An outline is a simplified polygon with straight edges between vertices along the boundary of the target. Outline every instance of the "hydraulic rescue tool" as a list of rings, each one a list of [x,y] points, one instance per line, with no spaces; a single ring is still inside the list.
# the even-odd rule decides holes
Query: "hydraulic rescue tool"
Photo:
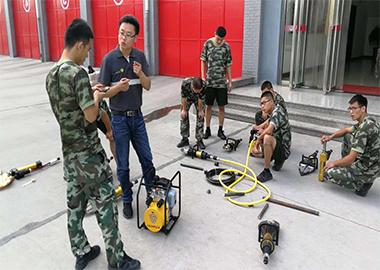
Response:
[[[59,156],[58,158],[52,160],[44,164],[40,161],[37,161],[31,164],[29,164],[25,166],[20,167],[11,169],[8,173],[4,173],[0,171],[0,189],[4,188],[12,183],[14,179],[18,180],[24,177],[28,174],[37,170],[54,165],[60,161],[60,160]]]
[[[140,229],[144,227],[152,232],[162,232],[166,234],[169,234],[180,216],[181,210],[181,174],[178,170],[175,175],[170,180],[156,175],[151,186],[147,186],[143,177],[140,182],[137,193],[137,225]],[[147,209],[145,211],[143,221],[141,224],[140,219],[139,198],[142,186],[148,188],[146,200]],[[177,202],[177,190],[178,192],[178,209],[174,212],[174,208]],[[178,177],[178,184],[175,186],[173,182]]]
[[[301,176],[303,176],[311,173],[315,171],[318,167],[318,160],[317,153],[318,155],[318,150],[315,151],[315,152],[308,156],[302,155],[301,161],[299,163],[299,167],[298,169]]]
[[[267,186],[257,180],[256,176],[252,169],[248,167],[249,160],[250,156],[249,153],[250,153],[254,143],[252,140],[248,149],[247,154],[246,160],[245,164],[244,164],[229,160],[220,158],[204,151],[201,151],[193,147],[185,148],[180,149],[184,154],[193,158],[197,158],[205,160],[210,160],[224,163],[225,164],[231,165],[242,168],[242,170],[235,168],[223,169],[219,172],[220,171],[216,170],[220,168],[215,169],[215,173],[218,173],[218,180],[220,184],[225,190],[225,199],[234,204],[239,206],[252,207],[260,204],[266,201],[271,196],[271,192]],[[266,196],[261,199],[254,201],[240,201],[235,199],[236,197],[240,197],[251,192],[256,189],[257,185],[258,185],[267,193]],[[253,182],[252,186],[247,189],[243,190],[239,190],[234,187],[244,179],[246,179]],[[227,184],[224,182],[225,176],[232,173],[239,177],[230,184]]]
[[[327,142],[324,142],[323,145],[323,149],[320,154],[319,161],[319,169],[318,180],[322,182],[324,181],[324,171],[327,160],[329,160],[330,156],[332,152],[332,149],[328,150],[328,151],[326,150]]]
[[[236,150],[238,146],[242,141],[242,139],[238,139],[228,138],[227,137],[226,142],[223,146],[223,149],[228,152],[236,151]]]
[[[267,264],[269,259],[269,255],[271,255],[275,249],[275,245],[279,246],[278,245],[279,236],[280,224],[276,221],[271,221],[265,220],[267,221],[263,221],[258,225],[259,233],[258,240],[260,243],[260,247],[263,253],[263,260],[264,264]]]

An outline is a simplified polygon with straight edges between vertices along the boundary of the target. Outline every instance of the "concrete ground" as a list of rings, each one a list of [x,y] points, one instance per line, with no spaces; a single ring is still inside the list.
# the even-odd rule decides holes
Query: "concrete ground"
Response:
[[[173,110],[163,117],[146,123],[158,175],[170,178],[179,169],[182,174],[182,210],[180,219],[168,236],[138,229],[136,225],[136,215],[131,221],[119,216],[119,226],[127,253],[141,260],[143,269],[282,269],[363,269],[376,270],[380,264],[379,252],[380,248],[380,183],[376,182],[365,199],[336,185],[317,182],[317,173],[301,177],[297,170],[301,154],[309,154],[320,148],[318,138],[293,133],[292,153],[281,172],[274,172],[274,180],[267,183],[275,198],[302,205],[320,211],[320,217],[271,204],[263,219],[276,219],[281,225],[279,243],[267,266],[263,264],[258,241],[258,215],[264,205],[251,208],[236,207],[223,198],[223,189],[207,183],[202,172],[181,167],[181,162],[209,169],[215,167],[212,162],[185,157],[175,146],[180,139],[179,130],[179,110]],[[70,249],[66,227],[66,185],[62,178],[62,163],[35,173],[15,182],[6,189],[0,191],[0,269],[74,269],[74,261]],[[47,161],[61,155],[61,146],[58,126],[52,114],[44,86],[45,77],[52,63],[40,63],[34,60],[0,57],[0,157],[0,167],[3,171],[38,160]],[[179,94],[180,78],[154,77],[152,91],[144,93],[143,111],[147,114],[161,108],[179,104]],[[216,137],[217,119],[212,118],[212,137],[205,141],[208,152],[227,159],[244,163],[248,146],[249,126],[244,123],[226,120],[225,127],[226,134],[244,139],[235,153],[225,153],[222,149],[223,142]],[[102,249],[101,255],[85,269],[106,269],[107,265],[102,237],[94,216],[87,216],[84,222],[85,229],[91,244],[99,244]],[[141,171],[136,155],[131,151],[131,174],[133,178],[139,178]],[[263,169],[263,159],[249,159],[249,165],[257,174]],[[252,200],[260,198],[266,193],[259,188],[241,200]],[[339,142],[332,142],[327,147],[334,150],[331,158],[338,158],[340,150]],[[24,183],[34,178],[36,182],[23,187]],[[191,120],[193,143],[195,118]],[[100,135],[108,152],[109,148],[104,136]],[[253,183],[247,181],[239,186],[245,188]],[[115,173],[115,162],[110,163]],[[256,92],[258,87],[250,87]]]

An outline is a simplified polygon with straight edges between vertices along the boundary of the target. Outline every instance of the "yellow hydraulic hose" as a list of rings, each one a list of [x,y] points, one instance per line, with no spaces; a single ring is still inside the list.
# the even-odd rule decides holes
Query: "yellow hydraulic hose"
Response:
[[[241,163],[225,159],[218,159],[222,162],[226,164],[233,165],[239,167],[244,168],[244,172],[234,168],[227,169],[223,171],[219,174],[219,181],[221,185],[225,188],[226,192],[250,193],[257,187],[257,184],[264,189],[268,193],[265,197],[259,200],[250,202],[242,202],[235,200],[230,197],[226,197],[228,201],[234,204],[241,206],[250,207],[258,205],[268,200],[271,196],[271,192],[269,188],[261,182],[257,180],[256,176],[252,169],[248,167],[248,164],[250,156],[251,150],[256,141],[252,140],[249,146],[245,165]],[[223,174],[230,173],[228,172],[232,172],[240,175],[240,177],[227,187],[223,182]],[[245,178],[249,178],[248,179],[254,182],[252,187],[248,189],[244,190],[239,190],[232,188],[237,184]]]

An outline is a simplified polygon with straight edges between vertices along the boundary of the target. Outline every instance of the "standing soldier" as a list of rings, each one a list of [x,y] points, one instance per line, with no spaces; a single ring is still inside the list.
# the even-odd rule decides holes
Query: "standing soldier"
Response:
[[[331,182],[350,189],[360,196],[366,196],[374,181],[380,174],[380,125],[372,118],[367,115],[367,99],[361,95],[355,95],[350,99],[348,109],[353,120],[358,123],[351,127],[344,128],[328,136],[326,135],[322,136],[321,140],[322,144],[336,138],[343,137],[342,150],[342,158],[334,161],[327,162],[325,169],[324,179]]]
[[[180,131],[182,138],[181,142],[176,146],[179,148],[189,145],[189,131],[190,127],[189,120],[189,110],[192,104],[194,104],[196,111],[197,118],[196,123],[196,131],[195,135],[199,149],[205,149],[205,146],[203,142],[204,111],[204,84],[201,78],[187,78],[182,82],[181,89],[181,118]]]
[[[68,27],[65,34],[65,46],[61,58],[57,64],[53,66],[46,78],[46,88],[52,109],[60,127],[64,165],[64,178],[67,182],[68,229],[72,253],[76,258],[75,269],[84,269],[88,263],[99,255],[100,249],[99,245],[90,246],[82,225],[88,201],[92,203],[96,211],[97,220],[103,234],[109,269],[126,269],[131,270],[140,268],[140,262],[130,257],[124,252],[118,225],[118,214],[111,169],[106,160],[106,156],[99,139],[95,121],[101,117],[99,106],[101,98],[100,92],[101,88],[98,84],[92,90],[87,72],[81,66],[88,54],[93,36],[93,32],[86,22],[81,19],[75,19]]]
[[[201,72],[202,80],[206,80],[206,96],[205,100],[207,105],[206,112],[206,130],[204,135],[204,139],[211,137],[211,131],[210,127],[212,108],[215,98],[219,108],[218,121],[219,119],[219,127],[217,136],[224,140],[226,139],[223,129],[225,109],[224,106],[228,104],[227,90],[229,93],[232,89],[232,83],[231,70],[232,60],[230,47],[224,39],[226,35],[226,29],[220,25],[215,32],[215,36],[209,39],[205,42],[203,50],[201,54]],[[228,81],[226,81],[226,74],[227,72]],[[205,70],[207,65],[207,71]]]

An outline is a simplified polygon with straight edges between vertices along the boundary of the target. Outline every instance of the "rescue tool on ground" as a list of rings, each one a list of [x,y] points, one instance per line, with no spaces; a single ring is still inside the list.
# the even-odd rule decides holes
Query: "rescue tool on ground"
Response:
[[[324,181],[324,170],[327,160],[329,160],[330,156],[332,152],[332,149],[328,150],[328,151],[326,150],[327,142],[324,142],[323,144],[323,148],[320,154],[319,161],[319,169],[318,180],[322,182]]]
[[[280,224],[276,221],[270,221],[266,220],[259,223],[258,228],[259,232],[258,236],[258,240],[260,243],[260,247],[263,253],[263,260],[264,264],[267,264],[269,260],[269,256],[272,254],[275,249],[275,245],[279,246],[278,245],[279,236]]]
[[[298,169],[301,176],[303,176],[311,173],[315,171],[318,167],[318,159],[317,154],[318,156],[318,150],[315,151],[315,152],[308,156],[302,155],[301,161],[299,163]]]
[[[242,139],[238,139],[228,138],[227,137],[226,142],[223,146],[223,149],[228,152],[236,151],[236,150],[238,146],[242,141]]]
[[[270,198],[271,192],[267,186],[257,180],[256,176],[252,169],[248,167],[249,157],[250,159],[250,153],[255,141],[251,141],[247,154],[246,160],[245,164],[244,164],[229,160],[220,158],[204,151],[201,151],[193,147],[186,148],[182,148],[181,151],[186,155],[193,158],[199,158],[205,160],[219,161],[220,162],[237,167],[243,168],[245,170],[240,170],[236,168],[232,168],[221,170],[218,175],[218,180],[221,186],[224,188],[227,195],[225,198],[232,203],[240,206],[251,207],[258,205],[264,202]],[[242,197],[242,194],[247,194],[253,191],[257,186],[258,185],[267,193],[265,197],[256,201],[241,201],[237,200],[238,197]],[[245,190],[239,190],[234,188],[238,183],[245,179],[253,182],[252,186]],[[233,173],[239,177],[230,184],[225,184],[224,182],[225,178],[224,175],[230,174]]]
[[[8,173],[2,172],[0,170],[0,189],[2,189],[8,186],[9,185],[16,179],[18,180],[24,177],[28,174],[37,170],[39,170],[43,168],[52,166],[59,162],[60,158],[58,156],[57,158],[47,162],[43,164],[41,161],[37,161],[31,164],[29,164],[25,166],[20,167],[11,169]]]
[[[166,234],[169,234],[179,218],[181,211],[181,174],[178,170],[170,180],[163,177],[155,176],[151,187],[147,186],[144,178],[142,178],[138,187],[136,203],[137,205],[137,225],[139,229],[144,227],[150,231],[155,233],[158,232],[162,232]],[[140,210],[139,199],[142,185],[148,188],[146,202],[147,209],[144,211],[143,222],[140,224]],[[178,194],[178,209],[174,210],[177,203],[177,192]],[[173,184],[176,177],[178,180],[178,185]]]

